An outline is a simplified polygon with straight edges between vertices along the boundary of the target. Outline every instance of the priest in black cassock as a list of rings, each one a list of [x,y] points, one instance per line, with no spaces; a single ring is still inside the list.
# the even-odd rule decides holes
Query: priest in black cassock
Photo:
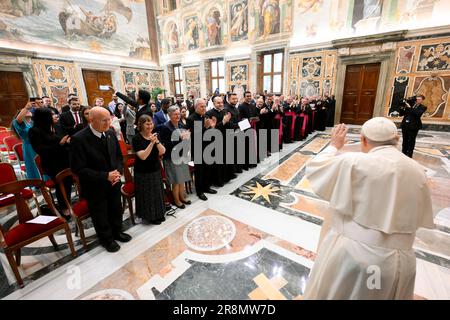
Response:
[[[236,93],[229,93],[227,97],[227,103],[225,103],[224,110],[231,114],[229,125],[231,129],[235,130],[239,129],[239,120],[238,97]],[[230,178],[230,180],[234,178],[236,173],[241,173],[243,172],[242,168],[242,164],[238,164],[238,159],[237,136],[239,134],[226,135],[225,144],[225,151],[226,149],[226,145],[234,143],[234,159],[233,164],[227,164],[227,173]]]
[[[215,128],[219,130],[222,134],[223,147],[225,148],[225,130],[231,128],[231,126],[229,123],[232,115],[224,110],[224,106],[223,99],[219,96],[214,96],[213,101],[214,107],[206,113],[205,118],[211,118],[215,124]],[[226,173],[225,154],[223,154],[223,159],[217,162],[212,165],[212,172],[214,172],[212,179],[212,184],[216,186],[221,187],[231,179]]]
[[[194,102],[194,113],[190,114],[187,120],[187,128],[191,133],[191,153],[192,161],[194,161],[195,187],[197,196],[204,201],[208,200],[205,193],[216,194],[217,192],[211,188],[211,178],[213,175],[212,169],[213,165],[207,164],[204,162],[203,155],[204,149],[208,146],[209,142],[203,140],[203,134],[208,130],[214,127],[213,121],[211,118],[205,119],[206,109],[206,101],[203,99],[196,99]],[[201,154],[197,154],[198,150]]]
[[[246,91],[244,94],[244,101],[238,106],[239,112],[239,121],[242,121],[246,119],[251,123],[252,119],[256,119],[256,107],[255,103],[252,98],[252,95],[250,91]],[[249,139],[246,138],[245,149],[245,164],[241,167],[245,170],[256,167],[256,163],[250,163],[250,152],[256,152],[255,146],[251,145]],[[257,139],[255,139],[254,143],[257,144]],[[246,132],[251,129],[247,129]],[[257,130],[256,126],[254,129]]]

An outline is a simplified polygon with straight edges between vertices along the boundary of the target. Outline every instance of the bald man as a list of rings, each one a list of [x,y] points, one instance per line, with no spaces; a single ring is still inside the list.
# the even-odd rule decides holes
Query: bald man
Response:
[[[412,299],[416,272],[416,257],[412,247],[417,229],[421,227],[434,228],[430,193],[424,168],[413,160],[402,154],[396,147],[399,139],[396,126],[392,121],[382,117],[377,117],[368,121],[362,126],[360,152],[343,152],[348,128],[342,124],[333,129],[330,145],[306,165],[306,176],[314,193],[324,200],[329,201],[332,212],[331,228],[327,232],[320,246],[306,288],[305,299]]]
[[[123,157],[115,133],[110,129],[111,119],[109,111],[102,107],[94,107],[89,112],[90,125],[71,137],[71,169],[79,178],[81,189],[81,197],[87,201],[89,211],[101,245],[109,252],[116,252],[121,248],[116,241],[128,242],[132,237],[122,232],[122,223],[121,186],[120,178],[123,171]]]

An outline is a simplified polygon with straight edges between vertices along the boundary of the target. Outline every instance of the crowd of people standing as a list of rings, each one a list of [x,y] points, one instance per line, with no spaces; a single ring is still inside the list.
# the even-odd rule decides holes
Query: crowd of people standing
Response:
[[[79,177],[82,197],[86,199],[96,231],[102,245],[111,253],[121,249],[116,241],[127,242],[132,238],[121,231],[122,218],[121,189],[123,170],[123,157],[127,152],[127,144],[136,157],[133,169],[136,213],[141,222],[149,224],[160,224],[165,221],[166,203],[170,202],[178,208],[182,209],[191,204],[184,186],[193,180],[198,198],[207,201],[207,194],[215,194],[213,187],[222,187],[242,172],[255,167],[268,156],[282,148],[283,144],[303,139],[313,130],[325,130],[325,126],[332,126],[334,121],[334,98],[329,96],[304,98],[271,94],[257,95],[246,91],[242,100],[234,93],[223,94],[194,99],[191,95],[186,101],[181,97],[165,99],[161,93],[153,102],[149,91],[139,90],[136,95],[114,91],[112,101],[106,104],[103,98],[95,98],[95,106],[82,106],[78,95],[70,94],[65,106],[53,106],[50,97],[35,98],[19,111],[12,123],[12,128],[23,142],[24,157],[28,178],[39,178],[40,174],[34,159],[37,154],[41,158],[41,168],[45,175],[44,179],[55,179],[58,173],[68,168]],[[239,132],[240,122],[247,120],[255,130],[258,141],[260,129],[278,129],[278,146],[268,140],[266,153],[262,153],[246,140],[244,161],[237,161],[241,156],[235,147],[234,160],[209,163],[200,155],[210,143],[194,137],[202,137],[209,129],[217,129],[223,136],[223,155],[234,137],[226,134],[228,128]],[[69,220],[70,213],[64,202],[61,190],[56,186],[56,204],[62,216]],[[174,151],[187,141],[191,147],[190,153],[179,161],[173,157]],[[71,200],[73,179],[67,178],[64,183],[67,199]],[[170,189],[164,187],[163,178],[167,179]]]

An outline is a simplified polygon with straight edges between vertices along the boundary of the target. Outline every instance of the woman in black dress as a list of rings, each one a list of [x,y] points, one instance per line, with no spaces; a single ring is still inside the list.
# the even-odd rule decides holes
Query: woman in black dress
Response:
[[[52,110],[48,108],[41,108],[35,110],[33,118],[33,126],[29,131],[29,138],[32,146],[41,159],[41,165],[44,172],[54,181],[55,181],[57,174],[65,169],[70,167],[68,145],[70,142],[70,137],[67,135],[64,136],[55,130],[55,119],[53,118],[54,114]],[[59,210],[66,219],[70,219],[70,214],[65,202],[60,188],[57,185],[56,190],[56,196]],[[69,176],[64,182],[65,189],[67,197],[70,203],[72,180]]]
[[[160,168],[159,157],[165,153],[165,147],[160,143],[156,134],[152,133],[154,126],[152,118],[147,115],[142,115],[138,121],[138,129],[139,133],[133,138],[132,143],[133,149],[136,154],[136,160],[134,168],[135,195],[136,199],[136,215],[142,219],[144,223],[161,224],[165,219],[164,189],[162,179]]]

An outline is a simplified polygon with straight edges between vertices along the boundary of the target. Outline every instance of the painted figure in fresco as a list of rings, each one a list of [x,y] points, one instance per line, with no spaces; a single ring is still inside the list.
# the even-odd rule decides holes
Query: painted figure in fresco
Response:
[[[44,8],[43,3],[39,0],[30,0],[26,1],[8,0],[0,0],[0,13],[3,13],[17,17],[27,16],[32,15],[39,15]]]
[[[231,34],[232,41],[236,41],[246,39],[247,35],[248,28],[247,15],[247,2],[240,2],[240,3],[232,5],[231,11],[232,13],[232,17],[230,34]]]
[[[221,44],[221,28],[220,13],[217,9],[213,9],[211,13],[207,16],[206,22],[208,41],[210,46],[219,45]]]
[[[189,50],[197,49],[198,47],[198,28],[196,19],[192,18],[190,18],[187,23],[186,26],[186,43]]]
[[[436,47],[432,46],[424,48],[419,62],[418,69],[419,71],[436,70],[450,70],[450,44],[438,44]]]
[[[261,7],[260,28],[260,35],[265,37],[271,34],[275,34],[280,32],[280,13],[279,0],[264,0]]]
[[[353,28],[359,21],[372,18],[380,17],[381,15],[382,0],[354,0],[353,19]]]
[[[170,53],[175,53],[177,50],[179,45],[178,34],[178,29],[176,24],[174,22],[171,26],[169,34],[167,44],[168,42],[169,52]]]
[[[232,90],[233,93],[237,94],[238,98],[238,101],[242,101],[243,97],[244,97],[244,93],[246,89],[245,86],[242,85],[240,80],[238,80]]]

